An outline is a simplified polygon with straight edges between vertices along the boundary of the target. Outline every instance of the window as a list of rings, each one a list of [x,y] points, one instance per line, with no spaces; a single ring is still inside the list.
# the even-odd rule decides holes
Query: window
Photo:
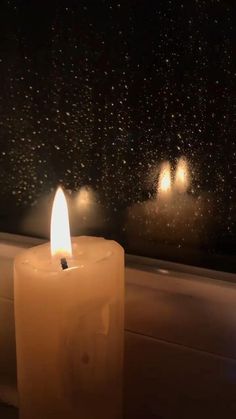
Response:
[[[235,83],[235,68],[232,57],[233,37],[233,4],[228,0],[158,1],[135,0],[117,1],[100,0],[96,1],[30,2],[23,0],[8,0],[0,3],[0,72],[1,76],[0,95],[0,185],[1,207],[0,227],[2,231],[15,232],[44,237],[48,235],[49,214],[53,191],[59,183],[69,192],[72,234],[97,234],[116,239],[131,253],[236,272],[235,246],[236,228],[236,149],[234,125],[233,94]]]

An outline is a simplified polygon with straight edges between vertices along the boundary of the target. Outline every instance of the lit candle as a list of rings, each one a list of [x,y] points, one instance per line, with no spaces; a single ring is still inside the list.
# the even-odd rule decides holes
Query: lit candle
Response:
[[[32,248],[22,253],[15,259],[14,278],[16,334],[18,385],[20,402],[20,419],[121,419],[122,388],[123,336],[124,272],[124,253],[122,247],[115,242],[93,237],[74,237],[71,244],[65,197],[59,188],[53,206],[51,226],[51,252],[49,243]]]

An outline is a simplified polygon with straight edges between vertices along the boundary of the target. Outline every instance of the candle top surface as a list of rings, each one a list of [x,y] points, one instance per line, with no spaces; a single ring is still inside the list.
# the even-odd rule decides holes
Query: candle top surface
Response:
[[[78,237],[72,237],[72,256],[70,257],[65,256],[68,265],[68,269],[65,269],[65,272],[76,268],[83,268],[111,259],[119,252],[123,251],[122,247],[117,242],[99,237],[83,236]],[[20,263],[32,269],[53,272],[57,272],[62,271],[61,261],[62,255],[51,255],[50,244],[48,241],[48,243],[30,248],[17,256],[16,263]]]

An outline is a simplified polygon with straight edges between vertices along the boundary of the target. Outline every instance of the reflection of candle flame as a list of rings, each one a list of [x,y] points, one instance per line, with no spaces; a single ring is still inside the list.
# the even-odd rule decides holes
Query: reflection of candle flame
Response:
[[[170,163],[168,162],[166,162],[162,164],[159,176],[158,183],[158,193],[161,194],[167,194],[170,192],[171,188],[171,172]]]
[[[181,157],[178,162],[177,165],[175,177],[175,187],[178,191],[182,193],[186,192],[189,186],[189,180],[190,182],[189,176],[189,172],[187,160],[183,157]]]
[[[72,252],[71,245],[70,231],[68,211],[66,199],[64,194],[60,186],[57,190],[54,200],[52,209],[51,224],[51,255],[71,256]]]
[[[76,203],[79,209],[80,208],[86,208],[88,207],[93,203],[94,199],[94,195],[92,189],[88,187],[82,187],[79,192],[76,199]]]

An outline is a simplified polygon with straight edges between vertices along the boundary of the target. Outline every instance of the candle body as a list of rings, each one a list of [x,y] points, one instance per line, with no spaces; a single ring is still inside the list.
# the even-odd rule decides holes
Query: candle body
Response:
[[[21,419],[121,419],[122,412],[123,318],[124,290],[124,257],[123,250],[117,243],[99,238],[79,237],[73,240],[73,258],[68,260],[69,269],[61,270],[60,260],[50,258],[49,244],[35,247],[16,257],[14,275],[15,309],[17,356],[17,369]]]

